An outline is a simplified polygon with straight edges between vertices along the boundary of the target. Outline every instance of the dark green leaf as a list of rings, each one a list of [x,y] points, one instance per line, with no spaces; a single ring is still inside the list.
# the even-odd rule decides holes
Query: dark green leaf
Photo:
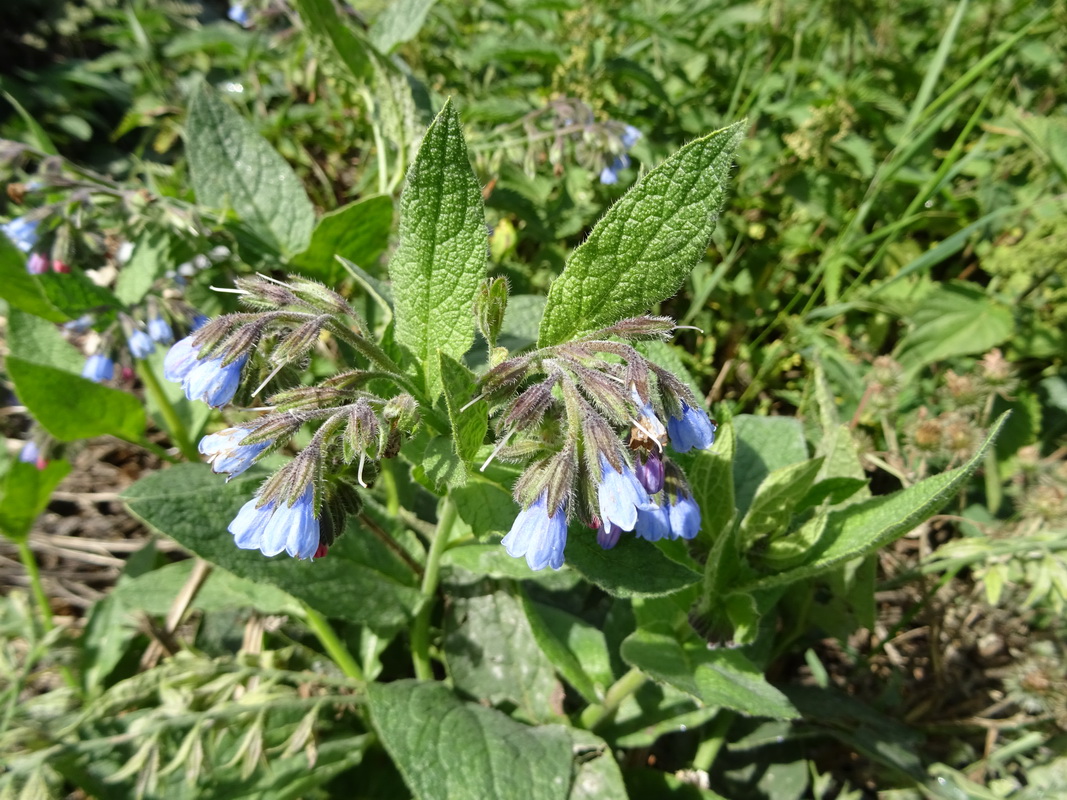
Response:
[[[489,594],[452,597],[445,623],[444,652],[449,674],[456,689],[493,705],[510,704],[518,709],[522,717],[531,722],[554,721],[561,715],[558,705],[563,692],[555,678],[552,664],[539,647],[519,601],[506,592],[498,591]]]
[[[750,545],[760,538],[784,532],[789,525],[797,505],[811,488],[823,462],[823,458],[816,458],[772,470],[760,484],[753,498],[750,508],[741,522],[740,533],[742,547]]]
[[[982,459],[1006,421],[1006,416],[1001,416],[993,426],[982,446],[966,464],[954,470],[930,477],[904,490],[845,507],[830,513],[826,530],[819,539],[819,546],[812,550],[804,564],[784,572],[760,578],[738,588],[738,592],[749,592],[787,584],[816,575],[844,562],[868,554],[904,535],[935,513],[959,491],[981,463]]]
[[[115,287],[115,295],[123,304],[137,304],[143,299],[154,282],[169,269],[175,269],[178,265],[173,256],[173,243],[170,236],[164,231],[156,230],[148,230],[138,239],[129,260],[120,270]]]
[[[35,464],[13,460],[4,477],[3,492],[0,496],[0,529],[6,537],[16,542],[25,540],[34,522],[48,504],[52,491],[70,471],[70,464],[64,460],[49,462],[44,470],[38,470]]]
[[[597,544],[595,533],[583,525],[576,523],[571,526],[565,555],[567,564],[610,594],[617,597],[655,597],[678,591],[698,581],[700,576],[688,568],[668,559],[653,544],[630,535],[624,535],[614,549],[604,550]]]
[[[488,798],[523,798],[527,800],[565,800],[571,786],[572,758],[570,729],[556,725],[530,727],[514,721],[499,711],[460,700],[442,684],[402,680],[386,684],[372,683],[367,688],[371,716],[384,745],[402,773],[408,785],[418,800],[484,800]]]
[[[540,346],[558,344],[599,329],[626,317],[646,313],[650,306],[673,295],[705,251],[725,197],[733,156],[744,134],[744,123],[738,123],[690,143],[649,173],[606,213],[583,244],[572,253],[562,274],[552,283],[539,335]]]
[[[336,257],[342,257],[365,269],[373,267],[388,245],[393,216],[392,198],[385,196],[373,196],[351,203],[323,216],[315,227],[309,247],[290,261],[294,270],[315,278],[329,285],[336,285],[346,272]]]
[[[762,417],[750,415],[739,415],[733,419],[737,441],[734,465],[734,487],[738,512],[744,514],[749,508],[758,486],[771,471],[805,460],[809,457],[802,424],[798,419],[787,417]]]
[[[11,306],[54,322],[63,322],[70,318],[51,303],[35,277],[27,273],[26,258],[5,236],[0,235],[0,297],[7,301]]]
[[[483,400],[468,404],[477,395],[476,378],[465,366],[439,351],[440,371],[449,418],[452,428],[452,439],[456,454],[467,466],[472,466],[482,445],[488,429],[488,403]]]
[[[73,319],[87,312],[95,312],[114,311],[122,305],[109,290],[97,285],[80,270],[76,270],[69,273],[47,273],[35,277],[50,304]]]
[[[365,86],[365,79],[371,70],[371,62],[368,52],[368,45],[338,16],[333,0],[296,0],[295,6],[320,51],[332,52],[333,56],[346,66],[349,74],[349,80],[359,86]]]
[[[186,150],[192,182],[199,204],[218,209],[230,208],[273,250],[284,255],[302,252],[308,247],[315,221],[312,206],[298,178],[286,162],[254,128],[205,84],[197,90],[191,104],[185,132]]]
[[[380,52],[388,54],[399,44],[412,40],[420,30],[430,9],[437,0],[396,0],[386,6],[375,20],[369,31],[371,40]]]
[[[396,339],[425,367],[427,391],[433,398],[442,390],[437,351],[459,359],[474,341],[473,305],[487,269],[488,238],[480,188],[469,161],[458,115],[450,100],[426,133],[416,160],[409,172],[401,201],[399,246],[389,262],[395,305]]]
[[[87,380],[64,370],[31,362],[11,356],[7,360],[7,369],[21,400],[36,419],[53,436],[62,442],[108,434],[133,442],[140,442],[144,434],[146,420],[143,406],[134,396]]]
[[[530,600],[523,595],[523,605],[530,628],[541,650],[554,665],[562,677],[566,680],[591,704],[603,701],[604,693],[614,680],[605,638],[602,632],[585,621],[562,610]]]
[[[39,317],[13,308],[8,311],[8,347],[11,355],[36,364],[41,364],[79,374],[85,362],[85,357],[66,340],[54,324]]]
[[[655,679],[666,682],[700,699],[705,705],[726,707],[748,715],[790,719],[800,715],[785,696],[768,682],[760,671],[738,650],[722,649],[709,650],[704,642],[680,643],[669,633],[642,629],[629,636],[622,644],[622,656],[629,663],[645,672]]]

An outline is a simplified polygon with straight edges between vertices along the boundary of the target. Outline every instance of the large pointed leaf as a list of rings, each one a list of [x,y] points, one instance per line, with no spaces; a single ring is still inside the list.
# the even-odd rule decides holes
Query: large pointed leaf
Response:
[[[734,153],[744,134],[743,121],[689,143],[660,166],[650,172],[616,203],[595,227],[585,242],[572,253],[563,272],[552,284],[539,332],[539,346],[558,344],[609,325],[625,317],[646,313],[650,306],[673,295],[704,253],[725,198]]]
[[[205,84],[196,92],[190,107],[185,136],[191,178],[198,203],[218,209],[230,208],[259,236],[263,243],[281,254],[296,254],[307,248],[315,222],[313,208],[297,176],[282,157],[251,125]]]
[[[571,786],[572,746],[568,728],[556,725],[530,727],[514,721],[499,711],[460,700],[442,684],[403,680],[386,684],[372,683],[367,688],[371,716],[383,743],[418,800],[483,800],[487,798],[522,798],[526,800],[565,800]]]
[[[424,367],[428,394],[435,396],[442,390],[437,350],[458,360],[474,342],[473,304],[487,268],[488,237],[479,185],[470,164],[458,114],[450,100],[429,128],[409,173],[401,201],[399,246],[389,262],[395,305],[396,340],[408,349]]]
[[[750,592],[787,584],[819,574],[847,561],[870,553],[906,534],[935,513],[957,494],[978,467],[987,451],[1006,422],[1007,413],[996,421],[983,444],[967,463],[956,469],[930,477],[904,490],[851,505],[830,513],[825,531],[821,534],[817,547],[810,552],[805,563],[787,571],[759,578],[737,588],[738,592]]]

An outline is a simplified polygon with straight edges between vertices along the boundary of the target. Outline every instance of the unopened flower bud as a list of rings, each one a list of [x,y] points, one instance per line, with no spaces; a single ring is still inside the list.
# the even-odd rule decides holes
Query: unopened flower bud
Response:
[[[476,321],[479,331],[491,347],[495,347],[503,322],[507,306],[509,290],[507,280],[502,277],[495,277],[484,282],[475,301],[474,310]]]
[[[271,361],[276,364],[282,364],[291,363],[304,357],[317,341],[326,318],[322,317],[314,317],[290,332],[284,337],[271,354]]]
[[[383,413],[385,419],[393,423],[394,427],[401,430],[410,431],[417,426],[419,419],[417,402],[410,394],[401,394],[392,398],[386,403]]]
[[[649,315],[622,320],[596,334],[597,337],[616,336],[630,341],[647,340],[651,339],[664,341],[668,339],[675,329],[675,323],[670,317],[661,317]]]
[[[552,389],[557,381],[553,378],[528,388],[515,399],[505,414],[501,424],[502,429],[517,429],[522,430],[536,427],[540,422],[546,411],[554,402]]]
[[[639,455],[636,460],[635,474],[639,481],[650,494],[655,494],[663,489],[664,481],[664,466],[663,461],[656,451],[648,452],[647,457],[643,462]]]

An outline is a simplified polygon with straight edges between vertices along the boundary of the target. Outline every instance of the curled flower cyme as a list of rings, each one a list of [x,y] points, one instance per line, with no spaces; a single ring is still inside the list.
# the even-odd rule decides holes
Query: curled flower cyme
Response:
[[[567,516],[563,505],[550,513],[547,508],[547,493],[542,493],[532,505],[518,514],[509,532],[501,541],[511,557],[524,557],[532,570],[540,570],[547,566],[557,570],[562,568],[567,537]]]
[[[82,377],[98,383],[112,379],[114,374],[114,362],[107,356],[101,353],[89,356],[81,372]]]
[[[601,517],[605,525],[612,523],[625,531],[633,530],[638,518],[638,510],[642,508],[651,508],[653,504],[646,489],[641,484],[628,465],[624,463],[621,471],[616,470],[605,457],[601,454],[600,459],[602,474],[598,489],[598,499]]]
[[[678,452],[686,452],[693,448],[702,449],[709,449],[714,444],[716,427],[703,409],[692,408],[682,400],[681,405],[682,413],[680,417],[672,416],[668,419],[667,429],[672,447]]]
[[[311,558],[318,552],[320,541],[319,520],[314,516],[313,488],[309,485],[292,505],[273,499],[258,507],[261,498],[257,496],[245,504],[228,527],[238,547],[242,549],[257,550],[268,556],[273,556],[285,551],[292,557],[304,559]]]
[[[246,471],[257,459],[264,450],[271,444],[270,440],[242,446],[241,441],[249,436],[251,432],[248,428],[232,427],[204,437],[199,444],[199,452],[206,456],[215,473],[227,473],[232,478]]]

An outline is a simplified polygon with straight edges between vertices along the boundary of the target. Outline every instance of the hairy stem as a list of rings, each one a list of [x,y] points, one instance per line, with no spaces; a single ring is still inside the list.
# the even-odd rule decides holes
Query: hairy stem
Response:
[[[438,586],[440,571],[440,561],[452,533],[453,527],[458,517],[457,510],[451,496],[446,496],[427,560],[421,588],[422,605],[411,630],[411,643],[413,664],[416,676],[421,680],[433,680],[433,673],[429,653],[429,632],[435,594]]]

